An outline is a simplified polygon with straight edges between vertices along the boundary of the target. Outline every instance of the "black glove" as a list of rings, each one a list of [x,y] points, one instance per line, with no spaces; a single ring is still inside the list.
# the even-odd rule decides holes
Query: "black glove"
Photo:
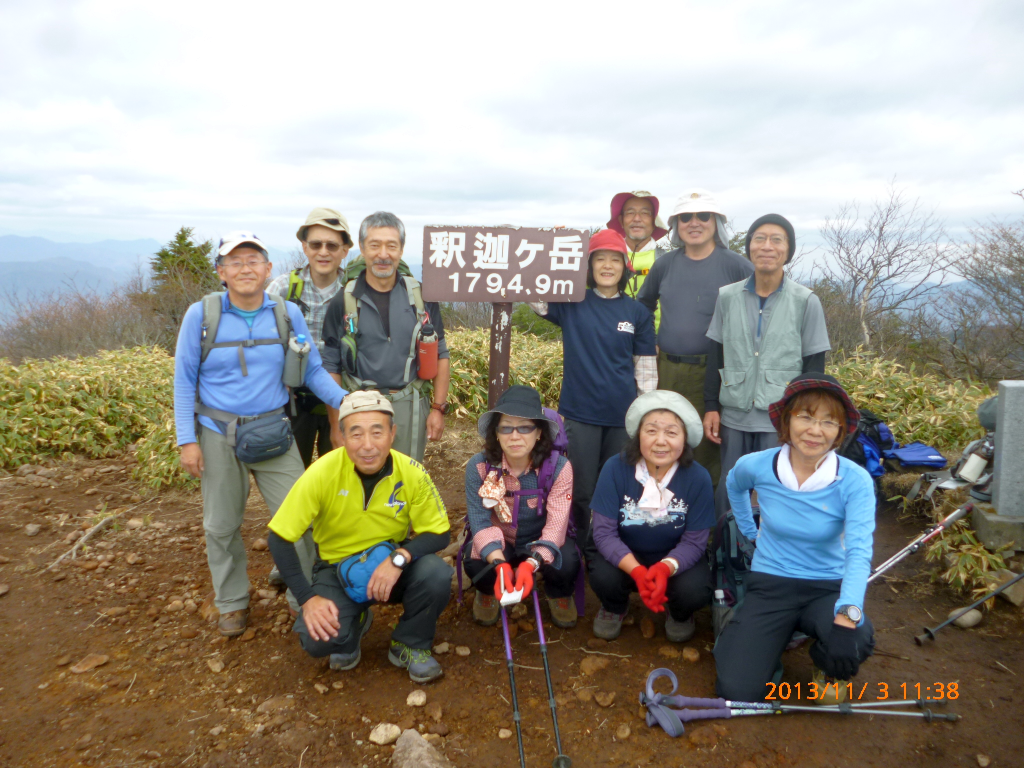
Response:
[[[857,674],[859,667],[861,655],[859,648],[860,643],[858,630],[837,624],[833,624],[828,641],[828,650],[826,660],[827,667],[824,671],[830,676],[842,680],[848,680]]]

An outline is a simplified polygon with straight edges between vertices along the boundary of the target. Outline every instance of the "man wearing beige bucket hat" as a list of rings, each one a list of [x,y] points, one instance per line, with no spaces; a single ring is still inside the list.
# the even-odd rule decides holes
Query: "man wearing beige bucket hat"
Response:
[[[308,263],[272,280],[266,289],[268,293],[281,296],[299,307],[307,323],[312,340],[322,354],[323,346],[322,331],[328,304],[344,286],[341,265],[353,244],[348,223],[345,217],[334,209],[319,207],[312,210],[296,234]],[[293,390],[296,408],[291,417],[293,432],[304,466],[308,467],[312,461],[315,446],[320,457],[332,449],[330,425],[325,405],[306,386]]]
[[[728,248],[725,209],[716,195],[704,189],[689,189],[679,197],[668,220],[670,242],[677,248],[656,260],[636,299],[652,311],[660,307],[661,319],[658,334],[658,387],[681,394],[704,416],[704,379],[711,341],[706,337],[720,288],[747,278],[754,272],[750,262]],[[695,459],[709,471],[713,481],[717,486],[720,463],[718,445],[706,439],[695,451]]]

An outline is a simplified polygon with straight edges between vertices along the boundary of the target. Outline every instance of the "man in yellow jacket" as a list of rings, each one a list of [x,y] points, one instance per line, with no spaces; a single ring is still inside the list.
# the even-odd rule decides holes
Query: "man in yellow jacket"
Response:
[[[338,671],[356,667],[361,659],[360,642],[372,624],[371,604],[401,601],[405,610],[392,634],[388,658],[394,665],[407,669],[413,682],[426,683],[442,675],[442,669],[430,653],[438,618],[449,600],[453,570],[435,553],[448,545],[450,528],[447,512],[436,488],[422,464],[392,449],[395,433],[393,405],[377,391],[355,391],[343,400],[339,415],[343,445],[319,459],[297,481],[270,522],[269,546],[280,573],[302,607],[294,627],[305,651],[314,657],[330,656],[330,667]],[[299,566],[294,544],[311,525],[320,554],[313,568],[313,584],[309,584]]]

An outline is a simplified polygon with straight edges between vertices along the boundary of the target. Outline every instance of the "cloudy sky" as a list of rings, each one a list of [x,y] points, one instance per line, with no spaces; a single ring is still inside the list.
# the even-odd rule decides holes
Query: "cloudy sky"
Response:
[[[1024,185],[1024,4],[1018,2],[710,2],[453,4],[440,2],[152,3],[0,0],[0,234],[35,235],[70,241],[169,237],[182,224],[211,237],[248,226],[277,248],[293,248],[295,230],[311,207],[325,204],[342,210],[353,224],[375,209],[393,210],[410,226],[411,252],[419,252],[418,228],[431,223],[550,225],[589,225],[605,222],[613,193],[641,187],[653,190],[667,207],[689,186],[718,191],[738,228],[768,210],[791,216],[803,241],[812,240],[823,218],[847,200],[871,201],[892,181],[948,219],[953,230],[980,219],[1022,215],[1024,204],[1008,193]]]

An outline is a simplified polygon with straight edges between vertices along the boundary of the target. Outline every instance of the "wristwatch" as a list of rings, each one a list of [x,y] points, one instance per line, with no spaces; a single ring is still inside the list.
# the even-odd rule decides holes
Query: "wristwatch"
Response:
[[[449,411],[449,404],[446,402],[441,404],[435,403],[431,403],[431,409],[439,411],[443,415],[447,415]]]
[[[863,613],[860,608],[854,605],[844,605],[839,607],[837,614],[843,615],[855,624],[859,624],[859,623],[863,617]]]
[[[407,566],[409,562],[406,555],[396,550],[390,556],[391,563],[400,570],[404,570]]]
[[[534,560],[535,564],[535,571],[537,571],[544,565],[544,561],[542,557],[539,552],[535,552],[530,555],[530,559]]]

